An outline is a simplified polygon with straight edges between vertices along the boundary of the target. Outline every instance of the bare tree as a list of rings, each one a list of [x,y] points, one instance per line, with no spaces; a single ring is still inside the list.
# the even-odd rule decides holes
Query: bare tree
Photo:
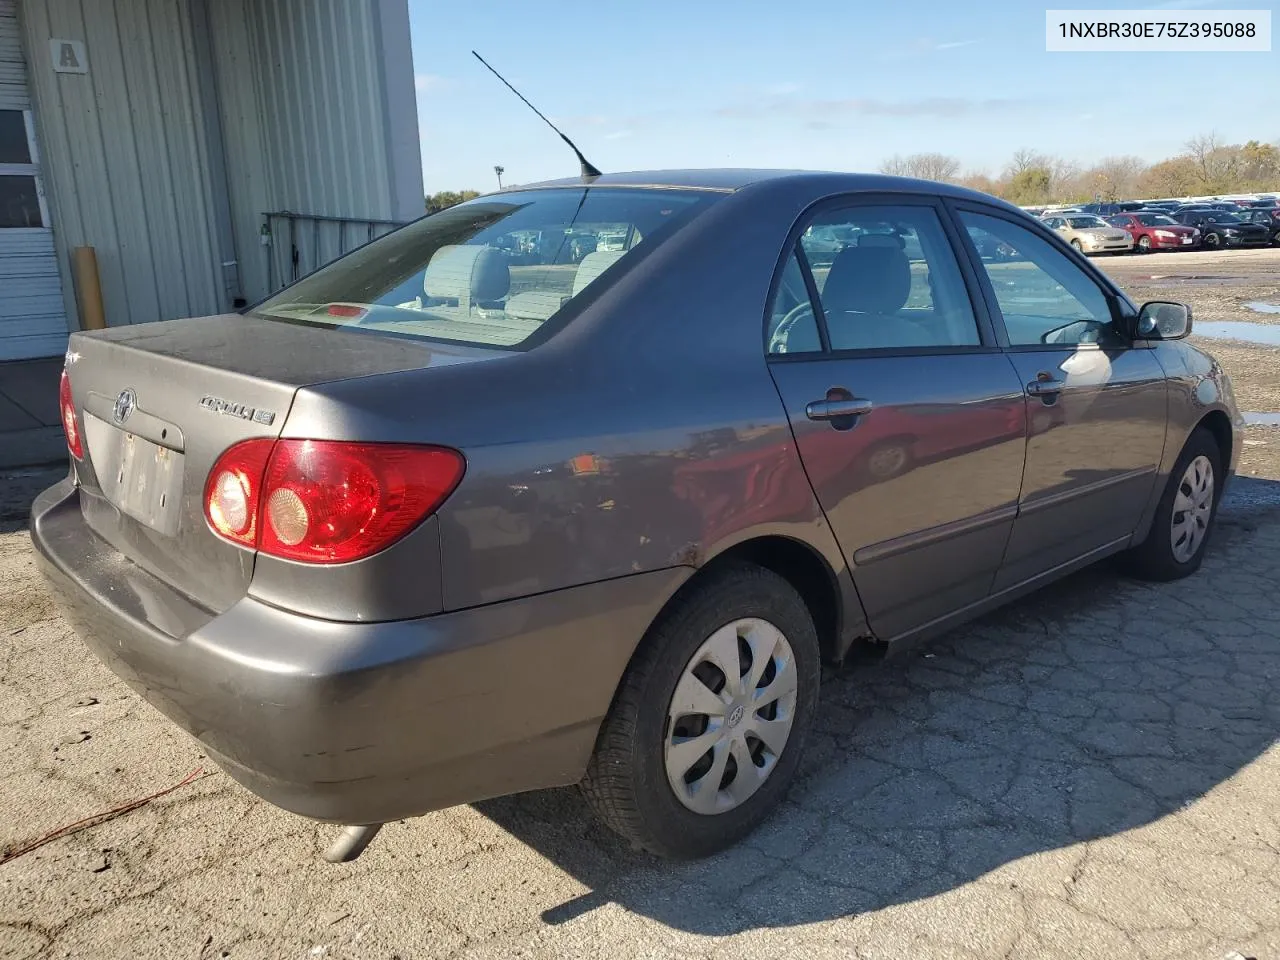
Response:
[[[1212,131],[1207,134],[1203,134],[1190,138],[1185,145],[1188,153],[1196,163],[1203,181],[1207,182],[1211,180],[1210,159],[1215,152],[1221,148],[1222,144],[1216,131]]]
[[[881,173],[893,176],[908,176],[909,163],[909,159],[900,155],[895,155],[882,162],[879,169]]]
[[[959,173],[961,164],[958,159],[939,153],[932,152],[913,154],[905,157],[896,155],[885,161],[880,168],[882,173],[945,182],[954,182]]]
[[[1053,162],[1050,158],[1043,154],[1028,148],[1022,148],[1015,152],[1005,171],[1005,177],[1010,180],[1030,169],[1052,169]]]

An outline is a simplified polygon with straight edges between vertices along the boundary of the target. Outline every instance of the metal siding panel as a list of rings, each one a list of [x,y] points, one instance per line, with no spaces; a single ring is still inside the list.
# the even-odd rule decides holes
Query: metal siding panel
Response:
[[[185,99],[193,121],[184,131],[186,148],[193,152],[195,167],[198,171],[197,191],[191,197],[193,207],[198,207],[204,228],[194,246],[198,259],[188,263],[189,278],[188,289],[191,313],[209,315],[223,312],[229,305],[224,296],[225,292],[222,251],[218,239],[218,210],[214,196],[214,167],[210,157],[211,146],[199,84],[200,80],[194,34],[193,10],[190,0],[179,0],[181,57],[178,66],[185,77]]]
[[[0,109],[29,109],[30,101],[27,86],[27,76],[20,38],[20,29],[15,5],[7,1],[0,3]]]
[[[18,25],[24,30],[24,47],[27,52],[30,86],[28,92],[32,103],[35,131],[40,154],[47,206],[51,217],[53,232],[49,240],[62,282],[65,329],[78,329],[78,314],[68,257],[65,252],[72,239],[83,235],[67,132],[49,59],[48,40],[51,34],[46,4],[28,4]]]
[[[266,294],[266,253],[260,242],[261,213],[271,208],[270,170],[274,167],[271,158],[269,141],[262,128],[263,110],[258,96],[260,59],[256,54],[245,0],[219,0],[209,5],[215,69],[223,128],[224,150],[234,237],[242,286],[246,297],[252,302]]]
[[[72,201],[78,214],[79,230],[73,233],[64,228],[60,231],[65,248],[85,244],[95,246],[107,320],[119,323],[130,315],[127,286],[120,258],[120,241],[117,232],[118,215],[114,205],[110,172],[105,161],[102,130],[97,111],[99,77],[95,46],[89,43],[81,4],[76,0],[48,0],[44,4],[30,5],[47,9],[49,32],[40,44],[29,44],[27,48],[45,59],[42,69],[32,71],[38,87],[43,80],[52,86],[52,97],[43,99],[52,106],[52,111],[42,105],[41,115],[50,121],[47,126],[60,123],[65,133],[65,155],[52,144],[47,144],[44,153],[46,160],[66,158],[65,166],[49,163],[54,194],[62,194],[65,184],[75,183]],[[88,49],[89,70],[87,74],[54,74],[48,60],[47,37],[84,40]]]
[[[182,287],[183,305],[178,315],[198,315],[218,312],[220,301],[218,296],[220,268],[217,264],[212,239],[215,226],[206,191],[208,172],[199,135],[203,128],[198,102],[191,87],[187,70],[192,54],[187,38],[189,23],[187,4],[182,0],[148,0],[148,16],[152,31],[163,42],[154,44],[154,59],[170,169],[177,188],[172,200],[172,214],[178,225],[178,245],[169,265]]]
[[[118,264],[123,283],[123,302],[107,303],[108,322],[119,324],[160,319],[155,280],[159,264],[154,261],[146,223],[159,212],[148,208],[154,202],[155,184],[142,179],[137,142],[138,128],[159,120],[154,114],[132,110],[124,75],[124,62],[137,56],[137,45],[146,42],[146,23],[137,24],[131,15],[138,9],[131,3],[107,2],[88,3],[83,7],[85,35],[93,38],[91,63],[96,121],[102,133],[98,148],[114,215],[115,248],[111,253]]]

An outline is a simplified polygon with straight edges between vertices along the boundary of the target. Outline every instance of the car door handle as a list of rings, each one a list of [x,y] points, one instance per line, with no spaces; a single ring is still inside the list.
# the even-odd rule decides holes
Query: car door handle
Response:
[[[1058,395],[1062,391],[1065,385],[1063,381],[1051,378],[1049,379],[1039,379],[1029,382],[1026,386],[1026,391],[1028,395],[1041,397]]]
[[[812,420],[831,420],[846,417],[854,417],[863,415],[870,412],[874,408],[871,400],[849,398],[851,399],[827,399],[809,402],[805,407],[806,416]]]

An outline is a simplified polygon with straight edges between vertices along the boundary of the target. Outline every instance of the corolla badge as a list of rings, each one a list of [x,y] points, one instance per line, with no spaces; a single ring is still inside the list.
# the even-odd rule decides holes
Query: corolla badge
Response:
[[[265,425],[272,424],[276,415],[274,411],[251,407],[245,404],[211,396],[204,396],[199,402],[201,407],[213,413],[231,416]]]
[[[118,424],[122,424],[129,419],[137,405],[137,399],[135,391],[131,388],[126,388],[120,392],[115,402],[113,410],[113,419]]]

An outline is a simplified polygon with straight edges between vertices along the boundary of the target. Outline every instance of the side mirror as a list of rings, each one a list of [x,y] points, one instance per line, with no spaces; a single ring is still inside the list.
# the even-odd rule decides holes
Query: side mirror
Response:
[[[1178,340],[1187,337],[1192,329],[1192,311],[1190,305],[1175,302],[1153,301],[1143,305],[1136,320],[1136,339]]]

